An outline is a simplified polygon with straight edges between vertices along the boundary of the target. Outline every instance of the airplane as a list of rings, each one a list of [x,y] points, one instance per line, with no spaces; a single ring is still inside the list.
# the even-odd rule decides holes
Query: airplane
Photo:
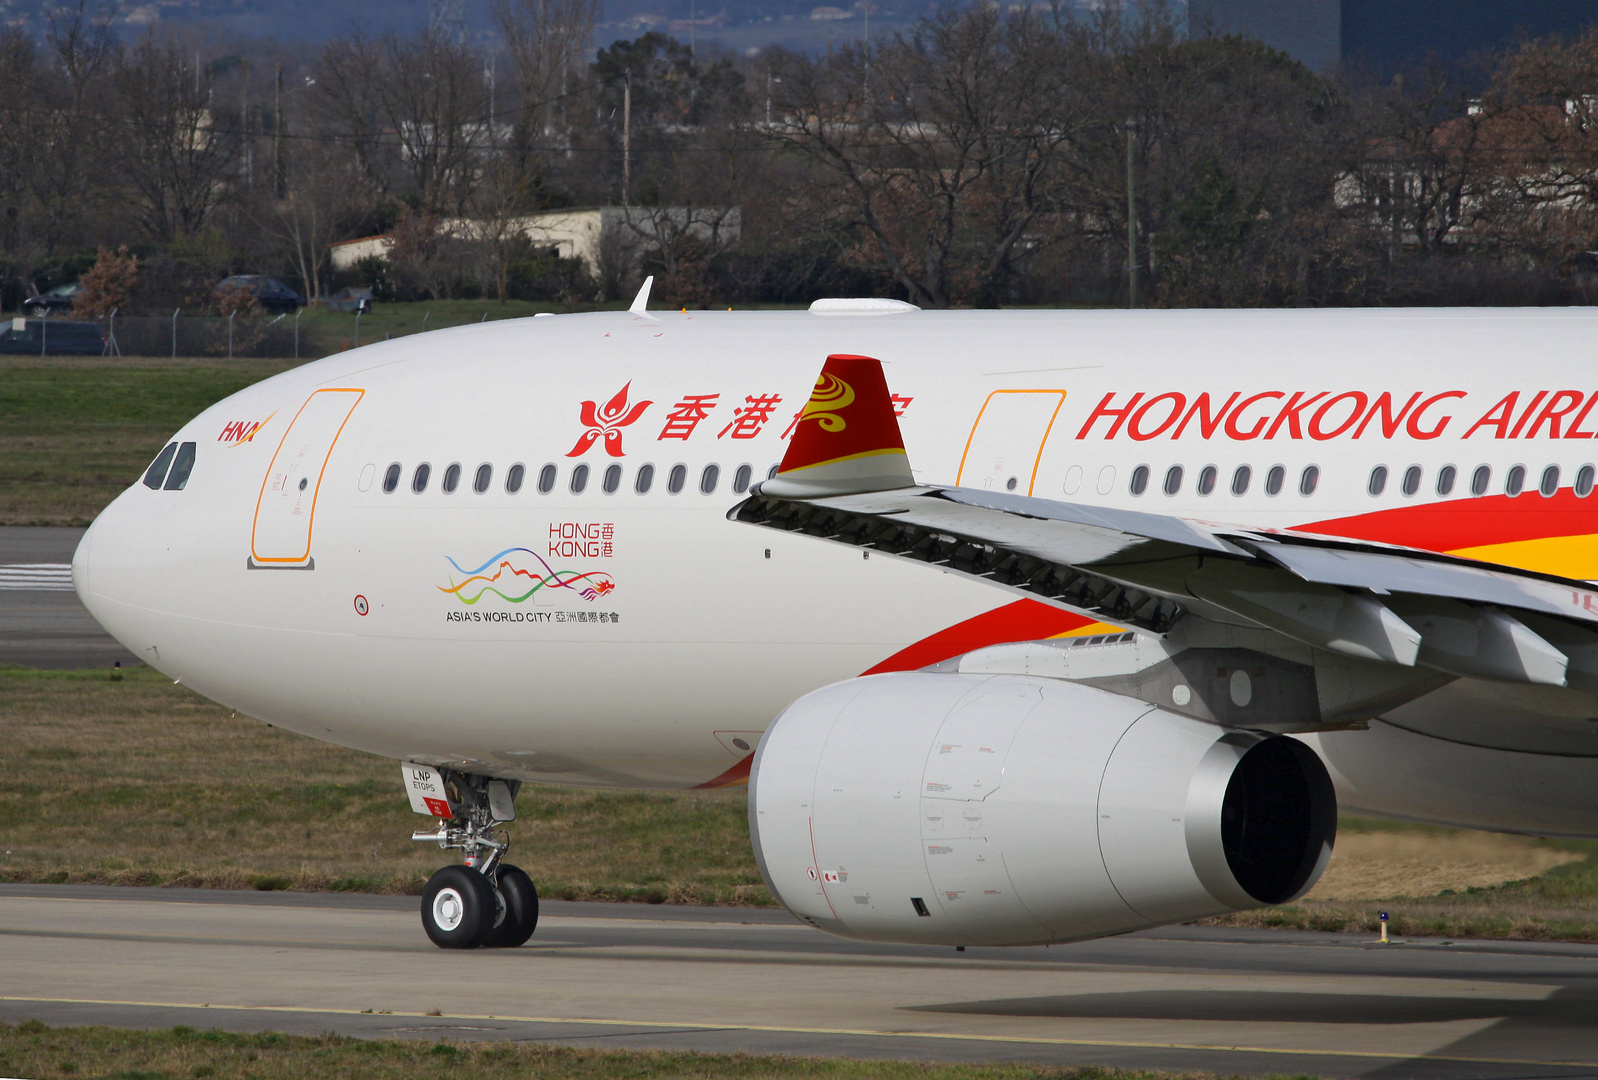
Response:
[[[516,947],[537,928],[536,885],[504,856],[522,784],[716,789],[747,783],[754,854],[773,896],[807,924],[859,939],[960,946],[1059,943],[1290,901],[1314,886],[1333,848],[1338,810],[1534,835],[1598,836],[1598,443],[1598,393],[1584,367],[1598,315],[1566,310],[923,311],[897,301],[838,298],[794,312],[649,311],[646,288],[630,310],[487,323],[372,344],[283,372],[216,403],[186,424],[86,532],[72,562],[75,589],[102,626],[157,670],[221,704],[288,730],[396,759],[413,809],[438,821],[414,837],[463,854],[429,881],[420,906],[425,932],[441,948]]]

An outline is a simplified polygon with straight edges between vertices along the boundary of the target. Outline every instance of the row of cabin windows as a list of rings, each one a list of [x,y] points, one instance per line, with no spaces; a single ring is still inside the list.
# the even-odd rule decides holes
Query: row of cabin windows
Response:
[[[1585,498],[1593,492],[1598,472],[1590,463],[1578,469],[1572,488],[1577,497]],[[1528,470],[1522,465],[1514,465],[1505,473],[1504,492],[1511,497],[1519,496],[1525,488]],[[1413,464],[1403,471],[1399,487],[1405,497],[1415,496],[1422,486],[1423,468]],[[1446,497],[1452,494],[1459,475],[1455,465],[1445,465],[1438,470],[1435,483],[1437,495]],[[1550,464],[1542,472],[1537,490],[1545,497],[1552,497],[1559,488],[1561,468]],[[1471,474],[1470,491],[1473,496],[1484,496],[1491,486],[1492,468],[1481,464]],[[1219,470],[1211,464],[1200,471],[1195,487],[1197,495],[1208,496],[1215,490],[1219,477]],[[1366,487],[1372,497],[1383,495],[1388,483],[1390,469],[1385,465],[1377,465],[1372,470]],[[1286,467],[1277,464],[1267,471],[1264,487],[1265,493],[1273,497],[1281,493],[1286,480]],[[1246,495],[1252,480],[1252,467],[1242,464],[1232,474],[1230,489],[1234,496]],[[1161,487],[1165,495],[1174,496],[1182,490],[1184,466],[1174,465],[1167,469]],[[1298,483],[1299,494],[1306,497],[1314,494],[1318,485],[1319,467],[1310,464],[1301,471]],[[1129,486],[1131,495],[1140,496],[1147,491],[1151,477],[1149,465],[1139,465],[1133,471]]]
[[[1220,476],[1218,468],[1212,464],[1200,469],[1195,486],[1197,494],[1206,497],[1215,491]],[[1264,492],[1273,498],[1280,494],[1286,482],[1287,471],[1284,465],[1274,465],[1265,473]],[[1235,496],[1245,495],[1251,486],[1253,475],[1252,466],[1240,465],[1233,472],[1230,483],[1231,493]],[[1161,487],[1165,495],[1174,496],[1181,491],[1185,473],[1184,466],[1174,465],[1166,470]],[[1129,487],[1131,495],[1142,496],[1147,490],[1151,476],[1150,466],[1140,464],[1132,472]],[[1298,482],[1299,494],[1310,497],[1316,491],[1320,471],[1317,465],[1309,465],[1302,470]]]
[[[578,463],[570,471],[566,487],[573,494],[580,494],[587,490],[592,472],[589,463]],[[606,494],[615,494],[622,485],[624,467],[618,462],[604,467],[599,485]],[[720,482],[721,466],[713,463],[703,467],[698,477],[698,487],[702,494],[714,494]],[[653,488],[657,467],[647,463],[637,467],[632,486],[637,494],[646,494]],[[687,464],[677,463],[667,473],[666,488],[671,495],[681,493],[687,485],[689,472]],[[557,485],[559,469],[555,463],[547,463],[537,472],[536,487],[541,494],[550,494]],[[504,485],[506,493],[517,494],[527,479],[527,467],[517,462],[506,471]],[[410,489],[417,494],[427,491],[433,472],[431,464],[424,462],[416,466],[411,474]],[[460,487],[464,470],[460,463],[452,463],[444,468],[440,489],[448,495]],[[482,463],[472,474],[472,490],[480,495],[487,492],[492,483],[494,469],[490,463]],[[737,495],[746,492],[753,481],[754,471],[750,464],[741,464],[734,472],[732,486]],[[393,493],[398,489],[403,475],[402,463],[394,462],[386,470],[382,486],[383,493]],[[775,477],[778,467],[773,465],[766,476]]]
[[[1592,493],[1598,473],[1593,465],[1587,464],[1578,469],[1572,488],[1577,497],[1585,498]],[[1516,464],[1505,473],[1504,493],[1511,497],[1519,496],[1525,488],[1527,473],[1525,466]],[[1415,496],[1422,486],[1423,471],[1420,465],[1411,465],[1403,473],[1400,484],[1401,493],[1406,497]],[[1542,471],[1537,490],[1545,497],[1552,497],[1559,489],[1561,470],[1558,465],[1549,465]],[[1471,477],[1470,491],[1473,496],[1484,496],[1491,486],[1492,470],[1487,464],[1476,467]],[[1449,496],[1453,490],[1459,474],[1453,465],[1446,465],[1438,470],[1435,487],[1438,496]],[[1371,472],[1367,486],[1368,493],[1373,497],[1382,495],[1387,486],[1389,471],[1386,465],[1377,465]]]

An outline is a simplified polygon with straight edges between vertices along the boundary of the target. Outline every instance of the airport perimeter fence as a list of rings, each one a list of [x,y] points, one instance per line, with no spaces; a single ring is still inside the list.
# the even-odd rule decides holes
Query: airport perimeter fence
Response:
[[[297,313],[263,317],[183,315],[179,312],[169,316],[128,316],[114,314],[93,319],[75,319],[64,316],[6,318],[0,325],[0,355],[246,358],[279,359],[308,359],[375,340],[383,335],[369,332],[363,337],[359,318],[352,318],[328,340],[327,327],[316,333]]]
[[[183,315],[181,311],[159,316],[114,314],[90,319],[73,318],[68,315],[0,317],[0,355],[107,356],[154,358],[314,359],[381,340],[428,331],[430,314],[425,311],[420,319],[409,317],[375,319],[362,313],[330,313],[324,310],[303,309],[291,314],[256,316]],[[432,330],[460,324],[464,321],[485,322],[492,318],[485,312],[467,320],[448,316],[431,323]]]

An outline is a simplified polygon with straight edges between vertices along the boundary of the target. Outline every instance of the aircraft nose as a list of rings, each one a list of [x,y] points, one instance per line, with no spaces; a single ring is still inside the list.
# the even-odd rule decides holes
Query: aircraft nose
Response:
[[[91,524],[81,538],[74,552],[71,563],[71,578],[73,586],[81,602],[88,607],[90,586],[89,563],[92,544],[95,533],[95,525]]]

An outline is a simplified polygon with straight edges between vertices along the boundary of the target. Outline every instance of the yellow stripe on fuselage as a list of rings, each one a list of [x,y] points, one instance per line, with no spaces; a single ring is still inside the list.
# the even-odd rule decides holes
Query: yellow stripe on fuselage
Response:
[[[1460,557],[1579,580],[1598,580],[1598,535],[1578,535],[1534,539],[1458,549],[1448,553]]]

